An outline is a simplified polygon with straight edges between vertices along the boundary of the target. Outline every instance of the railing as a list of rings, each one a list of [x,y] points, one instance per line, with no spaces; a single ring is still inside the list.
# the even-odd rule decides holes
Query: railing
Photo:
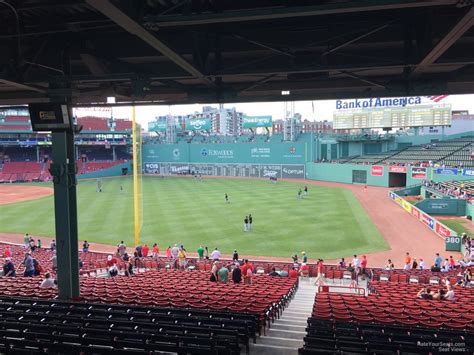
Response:
[[[318,293],[324,292],[327,293],[348,293],[355,294],[359,296],[365,296],[366,292],[365,288],[348,286],[336,285],[320,285],[318,288]]]

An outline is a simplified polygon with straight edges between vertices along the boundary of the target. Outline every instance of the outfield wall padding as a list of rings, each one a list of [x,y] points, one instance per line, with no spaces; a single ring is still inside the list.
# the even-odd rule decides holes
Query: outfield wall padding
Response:
[[[119,164],[107,169],[100,170],[88,173],[82,174],[78,176],[78,179],[99,178],[107,177],[120,176],[122,175],[122,168],[128,168],[128,175],[132,174],[132,166],[131,162],[127,162],[125,163]]]
[[[366,185],[375,186],[389,187],[389,174],[387,168],[379,175],[373,175],[372,169],[371,165],[345,164],[317,163],[306,163],[306,179],[334,182],[349,183],[347,184],[358,183],[365,183],[360,180],[353,181],[357,176],[366,176]]]
[[[466,201],[461,199],[439,198],[434,199],[426,199],[416,204],[416,207],[429,214],[436,215],[445,215],[462,216],[466,215]]]

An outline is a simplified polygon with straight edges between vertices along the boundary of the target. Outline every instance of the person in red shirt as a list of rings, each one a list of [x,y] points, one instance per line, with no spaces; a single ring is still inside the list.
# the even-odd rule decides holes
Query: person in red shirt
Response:
[[[297,278],[298,276],[298,272],[295,267],[291,267],[293,268],[289,271],[289,278]]]
[[[144,246],[142,248],[142,255],[143,257],[147,257],[150,249],[149,248],[146,243],[145,245],[144,243]]]
[[[169,247],[166,249],[166,258],[171,259],[172,255],[171,250],[171,246],[167,246]]]
[[[362,277],[363,281],[365,279],[367,263],[367,259],[366,255],[363,255],[361,263],[361,269]]]
[[[107,259],[106,266],[109,268],[114,265],[118,262],[116,258],[111,255],[109,255]]]
[[[11,250],[9,246],[7,245],[5,248],[3,255],[4,258],[11,258],[12,256]]]
[[[309,267],[306,263],[302,263],[302,265],[299,271],[300,275],[304,277],[309,277]]]
[[[450,256],[449,259],[449,263],[450,269],[452,269],[456,267],[456,264],[454,258],[453,260],[453,256]]]
[[[158,259],[159,253],[159,247],[156,242],[153,246],[152,255],[153,259]]]
[[[253,273],[254,268],[252,264],[247,260],[249,259],[245,259],[244,264],[241,269],[242,273],[242,274],[244,277],[244,284],[251,284],[251,280],[252,278],[251,273]],[[250,273],[249,271],[250,269]]]

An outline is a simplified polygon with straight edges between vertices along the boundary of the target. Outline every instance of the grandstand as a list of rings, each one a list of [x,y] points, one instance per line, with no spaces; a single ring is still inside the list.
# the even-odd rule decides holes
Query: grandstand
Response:
[[[474,148],[474,139],[472,136],[460,137],[462,138],[449,139],[444,141],[432,140],[431,143],[410,146],[402,149],[389,152],[382,154],[376,154],[360,155],[340,160],[339,163],[344,163],[372,165],[378,164],[419,165],[423,164],[428,166],[430,161],[433,165],[455,167],[474,167],[474,161],[471,154]]]

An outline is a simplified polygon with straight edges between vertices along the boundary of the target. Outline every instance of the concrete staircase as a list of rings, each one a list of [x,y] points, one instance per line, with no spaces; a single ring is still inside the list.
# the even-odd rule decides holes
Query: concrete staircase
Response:
[[[257,344],[251,344],[250,349],[250,354],[277,355],[294,355],[298,354],[298,348],[303,346],[303,339],[306,334],[307,320],[311,315],[317,288],[314,284],[314,279],[300,279],[299,287],[291,303],[283,312],[282,316],[272,324],[266,335],[257,339]]]

